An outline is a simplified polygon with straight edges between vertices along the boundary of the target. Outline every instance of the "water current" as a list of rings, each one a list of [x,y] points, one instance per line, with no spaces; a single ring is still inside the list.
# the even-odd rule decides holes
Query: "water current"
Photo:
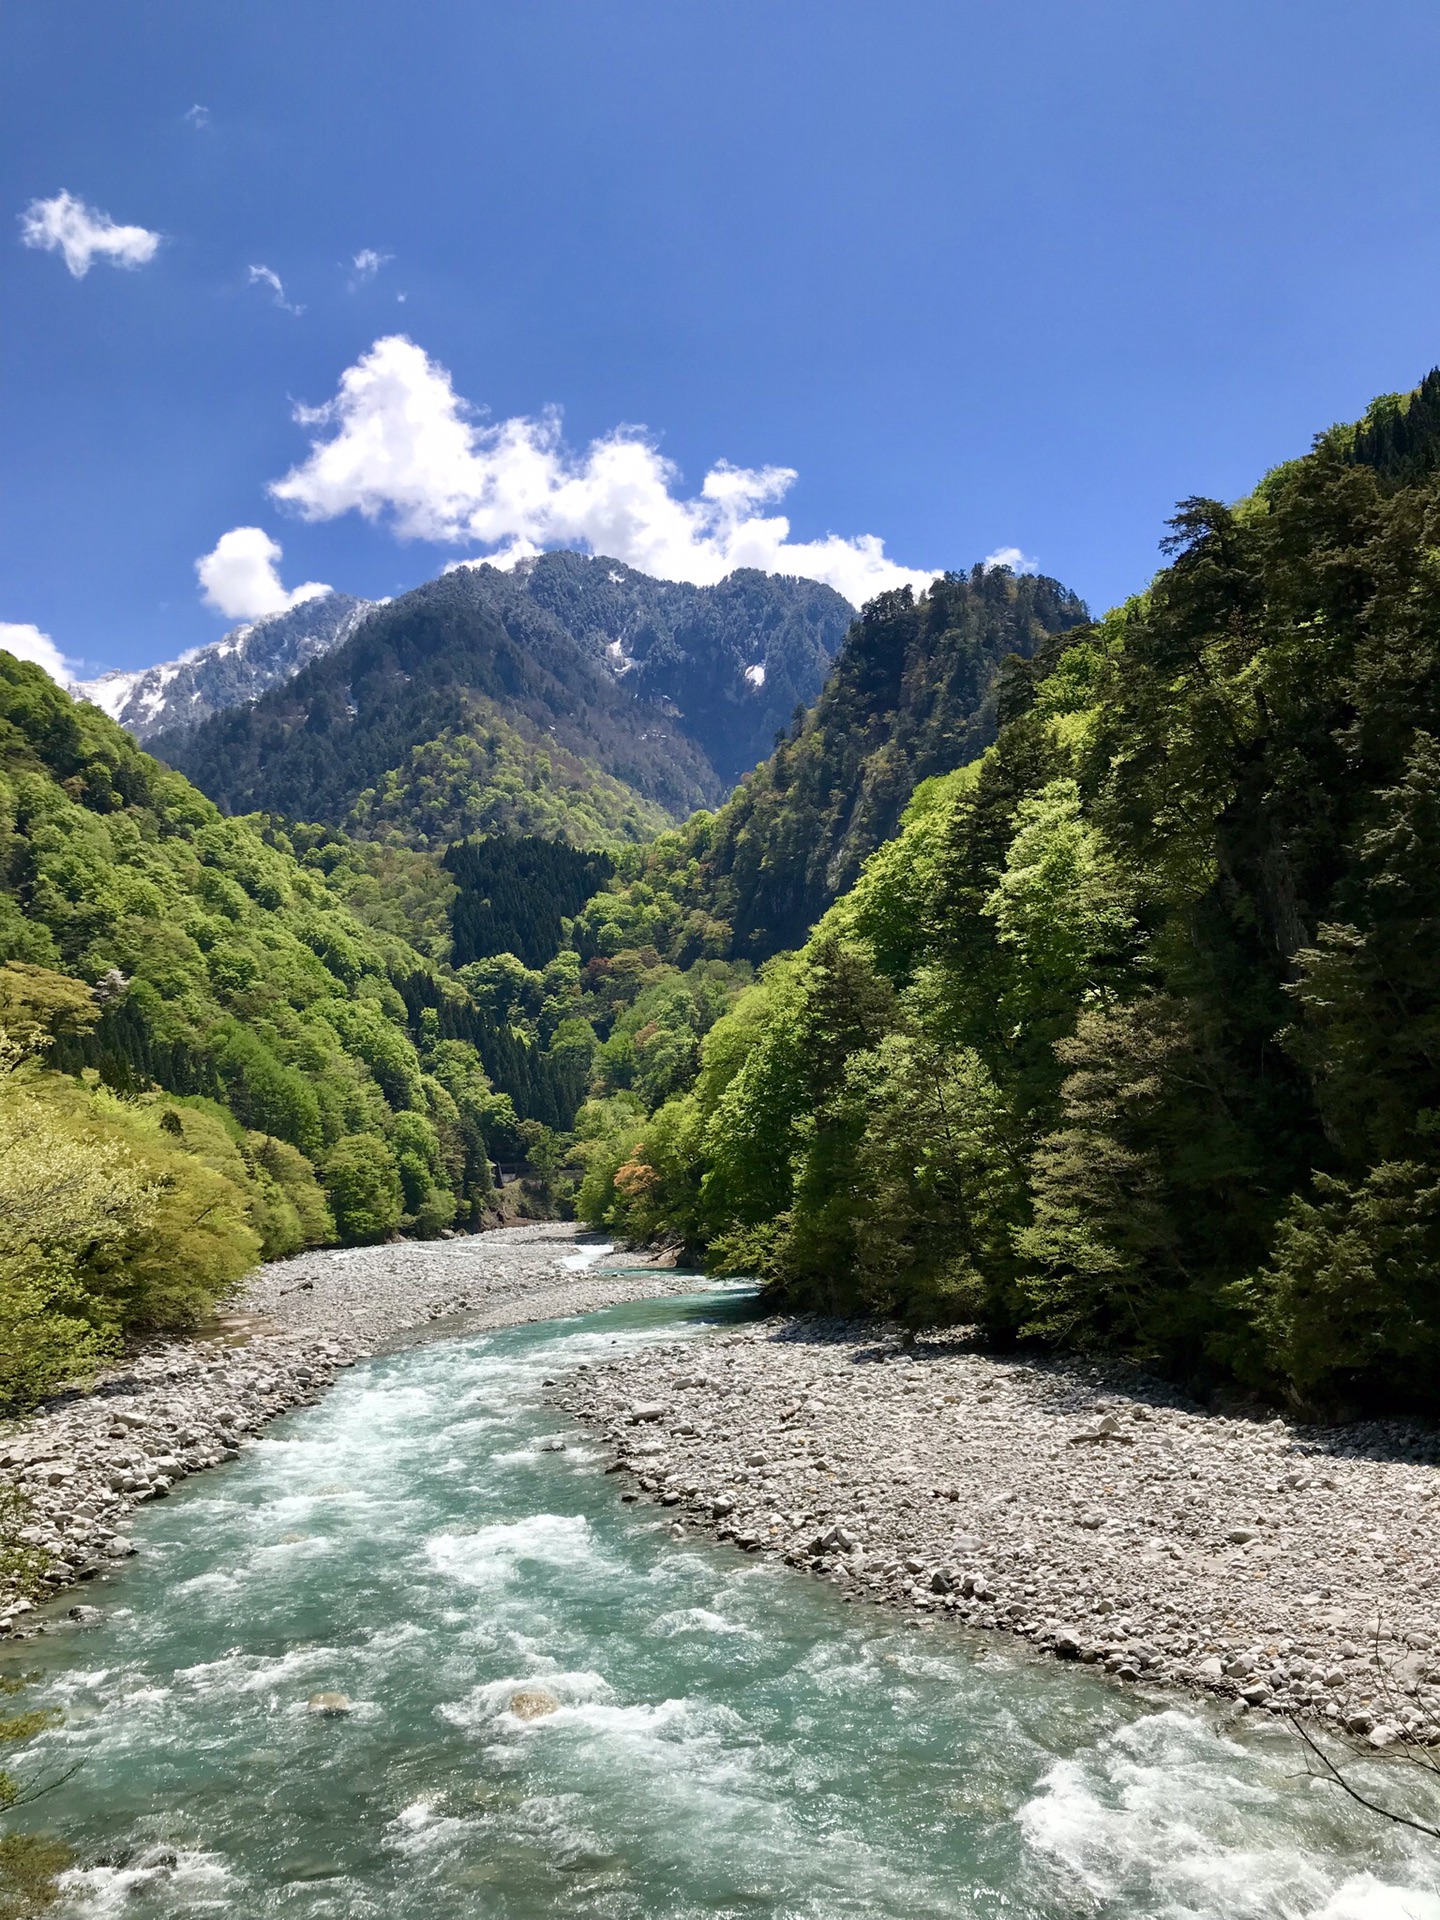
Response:
[[[1089,1671],[1042,1663],[1003,1641],[939,1624],[920,1630],[797,1572],[673,1530],[669,1511],[624,1503],[593,1442],[544,1403],[541,1383],[562,1368],[708,1332],[736,1305],[715,1293],[412,1347],[354,1368],[321,1403],[277,1424],[233,1466],[191,1481],[138,1518],[142,1556],[106,1586],[104,1621],[26,1647],[37,1693],[66,1711],[37,1758],[81,1768],[28,1816],[75,1843],[66,1915],[528,1920],[536,1915],[638,1920],[728,1916],[929,1920],[928,1916],[1146,1916],[1148,1920],[1440,1920],[1440,1852],[1308,1780],[1291,1737],[1238,1730],[1197,1708],[1126,1692]],[[546,1689],[560,1710],[524,1721],[509,1706],[520,1688]],[[333,1719],[306,1710],[311,1694],[344,1692],[354,1710]]]

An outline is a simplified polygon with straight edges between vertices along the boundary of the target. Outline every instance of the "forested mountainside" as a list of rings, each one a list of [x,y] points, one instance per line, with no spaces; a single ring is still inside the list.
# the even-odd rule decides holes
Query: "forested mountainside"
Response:
[[[836,591],[815,581],[742,569],[709,588],[654,579],[618,562],[565,552],[541,555],[512,574],[495,576],[491,586],[499,593],[521,591],[551,613],[577,640],[602,651],[639,699],[675,714],[682,731],[705,751],[723,792],[772,750],[777,733],[818,696],[857,610]]]
[[[74,702],[40,670],[0,652],[0,1411],[24,1403],[110,1348],[123,1331],[191,1325],[255,1259],[319,1242],[377,1240],[400,1228],[423,1235],[475,1218],[491,1196],[490,1155],[514,1158],[570,1120],[589,1079],[594,1035],[565,1025],[580,997],[574,957],[534,976],[529,1014],[489,1006],[384,925],[386,909],[409,896],[423,925],[443,906],[412,857],[377,849],[374,867],[316,829],[294,841],[254,820],[227,819],[180,775],[158,764],[92,706]]]
[[[451,722],[436,736],[406,750],[399,764],[359,796],[342,823],[351,836],[435,851],[470,836],[541,836],[582,848],[645,843],[673,823],[663,806],[556,743],[553,733],[512,712],[509,720],[498,703],[472,695],[456,699]]]
[[[825,909],[853,882],[867,856],[894,833],[917,783],[973,760],[996,736],[1002,662],[1015,667],[1089,618],[1083,602],[1054,580],[976,565],[969,574],[945,576],[917,601],[908,589],[877,598],[853,625],[821,697],[723,807],[623,860],[613,888],[597,897],[575,931],[582,958],[648,942],[677,960],[707,953],[757,961],[800,944]]]
[[[251,701],[273,686],[284,683],[312,659],[344,642],[370,610],[372,603],[334,592],[319,595],[285,611],[237,626],[219,640],[172,661],[138,670],[110,672],[76,686],[76,694],[93,702],[143,743],[164,730],[196,726],[216,713]]]
[[[694,1083],[637,1120],[632,1109],[592,1107],[585,1213],[612,1231],[676,1235],[720,1270],[763,1272],[777,1300],[983,1324],[994,1332],[1121,1354],[1200,1383],[1229,1375],[1308,1405],[1440,1406],[1440,579],[1440,372],[1413,394],[1379,400],[1359,426],[1333,429],[1236,506],[1192,498],[1172,521],[1171,562],[1144,594],[1007,673],[1000,734],[977,763],[921,785],[902,826],[797,954],[778,959],[707,1035]]]
[[[460,568],[372,612],[348,642],[248,707],[216,716],[200,728],[156,735],[153,748],[233,813],[259,807],[294,818],[400,835],[430,846],[471,831],[543,832],[594,841],[648,836],[666,814],[675,819],[719,799],[800,702],[814,697],[853,612],[840,596],[814,583],[748,572],[706,589],[654,581],[614,562],[555,553],[510,574],[488,566]],[[565,822],[570,813],[587,816],[583,831]]]

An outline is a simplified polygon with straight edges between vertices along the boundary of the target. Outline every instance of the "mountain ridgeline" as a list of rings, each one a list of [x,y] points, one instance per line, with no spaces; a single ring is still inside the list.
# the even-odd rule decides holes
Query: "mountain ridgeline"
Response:
[[[1234,1382],[1312,1411],[1440,1405],[1440,371],[1268,475],[1242,502],[1183,501],[1150,587],[1097,622],[1058,581],[981,567],[851,610],[809,583],[738,574],[714,589],[671,588],[607,561],[548,554],[512,574],[466,567],[367,614],[349,637],[253,702],[157,741],[234,819],[37,671],[0,656],[0,1257],[21,1280],[0,1292],[0,1403],[17,1405],[128,1327],[181,1324],[257,1252],[478,1218],[488,1204],[491,1156],[585,1160],[579,1210],[599,1230],[678,1245],[716,1271],[755,1274],[789,1307],[975,1324],[993,1336],[1116,1355],[1205,1388]],[[770,729],[775,748],[722,799]]]
[[[172,661],[139,670],[110,672],[76,687],[77,694],[91,701],[143,743],[163,732],[194,727],[217,713],[254,700],[271,687],[286,682],[307,663],[346,641],[371,609],[371,602],[328,591],[289,609],[238,626],[219,640]]]
[[[656,581],[609,560],[564,553],[541,556],[510,573],[483,566],[459,568],[371,612],[352,637],[246,707],[217,715],[199,727],[159,733],[153,747],[232,813],[259,809],[437,847],[472,832],[542,833],[588,843],[647,838],[662,824],[720,799],[788,721],[796,705],[815,698],[854,612],[837,593],[811,582],[741,571],[711,589]]]
[[[903,811],[917,784],[975,759],[995,737],[1006,674],[1088,620],[1084,603],[1053,579],[978,566],[965,575],[946,575],[917,601],[908,588],[873,601],[852,628],[819,699],[722,808],[624,859],[615,888],[598,896],[575,930],[583,959],[647,942],[680,961],[704,953],[756,961],[800,945],[826,908],[855,880],[866,858],[897,831]]]
[[[1171,522],[1169,563],[1141,596],[1006,668],[996,738],[977,761],[920,784],[901,825],[796,953],[777,959],[705,1036],[694,1080],[640,1119],[619,1105],[593,1107],[584,1214],[609,1231],[674,1237],[720,1270],[763,1273],[774,1298],[798,1306],[977,1322],[1002,1339],[1023,1338],[1122,1356],[1204,1387],[1229,1378],[1310,1409],[1440,1407],[1440,570],[1440,371],[1413,393],[1379,400],[1358,425],[1332,429],[1237,504],[1189,499]],[[579,921],[597,943],[655,901],[655,885],[630,909],[597,895]],[[690,895],[722,899],[706,872],[720,824],[688,842]]]

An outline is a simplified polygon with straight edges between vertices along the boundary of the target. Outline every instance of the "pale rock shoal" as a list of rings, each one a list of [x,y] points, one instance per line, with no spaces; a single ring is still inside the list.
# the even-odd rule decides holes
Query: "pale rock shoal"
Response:
[[[554,1396],[562,1407],[602,1429],[637,1490],[720,1537],[827,1577],[854,1598],[1022,1635],[1039,1647],[1134,1680],[1210,1690],[1247,1710],[1294,1713],[1382,1744],[1440,1739],[1440,1607],[1436,1553],[1440,1484],[1435,1435],[1416,1424],[1389,1421],[1326,1429],[1204,1411],[1162,1388],[1071,1361],[993,1356],[946,1335],[905,1346],[898,1333],[810,1319],[767,1323],[704,1341],[654,1348],[567,1376]]]

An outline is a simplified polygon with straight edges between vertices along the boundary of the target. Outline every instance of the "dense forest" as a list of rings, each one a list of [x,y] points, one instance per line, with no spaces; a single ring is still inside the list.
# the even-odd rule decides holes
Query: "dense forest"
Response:
[[[508,837],[456,843],[447,850],[443,865],[456,882],[457,894],[451,909],[451,959],[458,966],[495,954],[511,953],[531,968],[542,967],[559,953],[565,938],[565,919],[572,918],[612,874],[612,862],[602,853],[583,853],[561,843],[534,837]]]
[[[1089,617],[1083,603],[1053,579],[1014,575],[1008,568],[977,566],[967,575],[946,575],[917,603],[909,588],[874,600],[852,627],[821,697],[715,815],[697,815],[683,828],[621,858],[617,885],[597,898],[575,930],[582,958],[648,942],[678,960],[709,954],[757,961],[800,944],[823,911],[854,881],[866,856],[896,832],[904,807],[920,781],[973,760],[995,738],[1002,663],[1018,664]]]
[[[546,607],[509,585],[550,638],[532,659],[462,572],[423,591],[391,628],[381,612],[284,690],[191,736],[218,753],[214,784],[271,811],[234,819],[35,669],[0,656],[0,1246],[13,1279],[0,1302],[0,1401],[17,1407],[139,1330],[193,1324],[254,1259],[319,1242],[441,1232],[486,1216],[494,1158],[585,1162],[579,1209],[605,1231],[674,1241],[718,1271],[761,1274],[776,1303],[981,1325],[991,1335],[1120,1355],[1201,1386],[1228,1379],[1303,1405],[1436,1404],[1440,1354],[1440,671],[1440,373],[1272,473],[1242,502],[1182,502],[1150,588],[1097,622],[1056,582],[984,567],[872,603],[849,629],[823,693],[726,804],[636,847],[659,808],[518,713],[517,686],[563,707]],[[536,574],[565,606],[566,644],[614,692],[605,649],[633,645],[661,664],[684,653],[673,633],[610,635],[629,602],[580,557]],[[455,705],[461,656],[510,682],[505,713]],[[645,778],[714,780],[699,746],[672,735]],[[635,744],[616,707],[574,698],[576,738]],[[487,779],[514,805],[472,810]],[[318,825],[286,810],[322,796]]]
[[[256,1260],[320,1242],[376,1240],[398,1230],[427,1235],[479,1219],[491,1197],[491,1156],[521,1156],[547,1126],[568,1125],[588,1080],[591,1047],[545,1049],[537,1024],[491,1017],[460,981],[383,924],[410,900],[423,927],[464,894],[452,884],[440,898],[412,854],[359,860],[321,831],[290,839],[271,822],[227,819],[182,777],[157,763],[92,706],[74,703],[39,669],[0,653],[0,1269],[0,1407],[24,1403],[136,1330],[189,1326]],[[573,964],[548,985],[550,1038],[579,991]]]
[[[541,608],[522,600],[501,621],[481,569],[462,568],[375,610],[352,638],[249,706],[223,712],[196,729],[156,736],[153,751],[191,777],[228,812],[262,808],[300,819],[343,825],[363,795],[383,793],[388,773],[403,766],[411,752],[465,728],[473,711],[492,724],[498,707],[517,740],[547,731],[563,752],[604,772],[673,815],[686,813],[715,794],[714,777],[702,753],[672,727],[643,712],[602,660],[579,647]]]
[[[1437,1405],[1440,1386],[1440,565],[1440,372],[1411,394],[1379,400],[1359,426],[1335,428],[1237,504],[1188,499],[1170,524],[1169,563],[1141,596],[1006,663],[996,690],[997,739],[974,762],[919,784],[897,837],[880,848],[798,951],[775,959],[706,1034],[695,1080],[647,1114],[593,1111],[583,1211],[611,1231],[675,1237],[721,1271],[760,1271],[777,1302],[983,1324],[997,1339],[1036,1339],[1125,1356],[1197,1383],[1230,1377],[1305,1404]],[[711,823],[689,844],[692,911],[703,917]],[[868,609],[867,621],[941,622],[922,599],[916,609]],[[719,952],[729,900],[710,890]],[[601,894],[580,919],[598,930]]]

